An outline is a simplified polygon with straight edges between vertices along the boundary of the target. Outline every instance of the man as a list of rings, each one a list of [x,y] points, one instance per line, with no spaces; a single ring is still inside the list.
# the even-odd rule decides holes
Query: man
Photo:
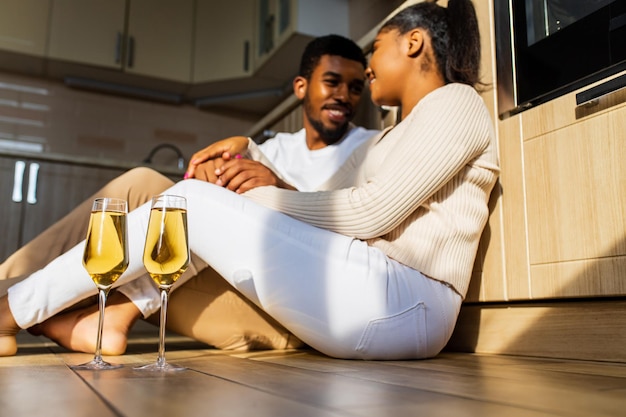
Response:
[[[295,133],[280,133],[257,147],[264,156],[265,166],[255,161],[242,159],[238,162],[240,169],[247,168],[247,176],[237,179],[246,183],[238,190],[242,192],[259,185],[274,185],[285,188],[293,188],[303,191],[312,191],[328,179],[358,146],[378,132],[354,126],[350,122],[353,118],[364,88],[364,80],[360,75],[366,64],[361,52],[351,41],[336,35],[330,35],[316,39],[307,45],[302,58],[299,74],[293,81],[294,94],[301,100],[303,108],[303,128]],[[209,146],[192,157],[187,177],[194,177],[216,183],[218,179],[214,174],[215,165],[210,162],[197,169],[197,164],[205,161],[207,152],[221,147],[227,152],[229,142],[239,141],[249,143],[254,153],[256,147],[249,139],[242,137],[233,137]],[[234,182],[229,188],[235,190]]]
[[[365,60],[361,51],[353,42],[339,36],[331,35],[315,39],[307,47],[302,58],[300,74],[293,81],[294,93],[303,103],[303,129],[295,134],[281,134],[257,147],[251,143],[252,152],[262,152],[265,164],[245,158],[238,159],[228,153],[228,144],[232,141],[251,141],[243,137],[234,137],[213,144],[194,155],[186,176],[207,180],[241,193],[258,186],[272,185],[305,191],[315,189],[334,173],[350,154],[376,132],[354,127],[351,122],[365,83]],[[172,294],[168,315],[168,328],[221,348],[280,348],[298,346],[300,342],[276,322],[242,296],[211,269],[196,261],[190,266],[188,275],[199,275]],[[17,252],[0,266],[0,277],[6,278],[29,274],[42,267],[83,239],[91,201],[87,202]],[[54,316],[30,331],[45,335],[72,350],[94,352],[97,321],[97,307],[91,305]],[[125,350],[128,331],[139,314],[137,306],[142,300],[133,300],[133,285],[125,285],[109,297],[102,350],[106,354],[122,354]],[[130,172],[113,181],[97,194],[128,199],[130,210],[171,186],[171,181],[149,170],[139,169]],[[0,356],[11,353],[14,336],[0,334]],[[229,183],[223,183],[218,173],[225,165],[230,169]],[[209,159],[205,155],[224,146],[220,158]],[[0,301],[0,310],[9,306],[4,296]]]
[[[353,118],[364,87],[364,71],[366,63],[359,48],[351,41],[334,34],[316,39],[309,43],[303,54],[299,74],[293,81],[294,94],[302,101],[304,128],[295,133],[280,133],[257,147],[250,139],[243,137],[229,138],[209,146],[192,157],[186,178],[192,177],[223,185],[236,192],[243,192],[258,186],[270,185],[307,191],[315,190],[329,178],[357,148],[378,132],[353,126],[350,122]],[[224,349],[282,348],[298,346],[300,342],[280,325],[242,296],[211,269],[208,268],[172,293],[169,304],[167,326],[171,330]],[[222,184],[215,172],[223,164],[223,160],[207,159],[206,154],[216,150],[232,162],[237,173],[228,184]],[[230,142],[247,142],[250,152],[264,163],[245,158],[231,160],[228,153]],[[222,322],[225,316],[243,318],[228,323]],[[255,312],[244,319],[241,311]],[[224,314],[224,309],[230,310],[229,314]],[[257,320],[260,313],[264,320]]]

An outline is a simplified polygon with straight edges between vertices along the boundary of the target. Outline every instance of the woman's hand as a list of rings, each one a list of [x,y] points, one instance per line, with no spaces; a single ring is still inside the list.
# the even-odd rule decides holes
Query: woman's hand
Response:
[[[224,158],[213,158],[215,159],[210,159],[195,166],[193,173],[193,177],[186,175],[184,179],[190,178],[194,178],[200,180],[209,182],[215,184],[218,178],[215,173],[216,169],[220,167],[224,164],[225,160]],[[228,153],[224,154],[229,157]]]
[[[230,159],[215,169],[214,173],[217,178],[215,183],[237,193],[243,193],[251,189],[261,186],[271,185],[287,189],[295,190],[295,188],[281,179],[271,170],[260,162],[247,159]]]
[[[195,178],[204,179],[210,182],[216,182],[209,179],[214,172],[216,168],[220,167],[223,163],[218,160],[228,160],[238,154],[244,154],[247,150],[248,142],[248,138],[243,136],[233,136],[214,143],[195,153],[191,158],[186,172],[184,178]],[[201,178],[197,176],[198,167],[203,164],[213,160],[213,164],[205,164],[202,169]]]

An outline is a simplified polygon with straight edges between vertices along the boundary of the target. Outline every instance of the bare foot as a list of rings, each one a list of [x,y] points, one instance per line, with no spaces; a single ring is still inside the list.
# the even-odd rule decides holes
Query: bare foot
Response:
[[[44,335],[64,347],[73,351],[95,353],[99,314],[97,304],[57,315],[32,328],[33,333]],[[132,302],[122,294],[115,291],[107,300],[102,339],[102,355],[120,355],[125,352],[127,345],[127,336],[133,324],[140,316],[140,312]]]
[[[15,321],[9,307],[8,298],[6,295],[0,298],[0,356],[11,356],[16,354],[17,350],[16,335],[20,329]]]

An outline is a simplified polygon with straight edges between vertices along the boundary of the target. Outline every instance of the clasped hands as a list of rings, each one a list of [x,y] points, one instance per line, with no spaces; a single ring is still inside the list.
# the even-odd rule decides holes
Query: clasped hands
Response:
[[[273,185],[280,188],[295,189],[276,175],[273,171],[261,163],[241,156],[246,154],[248,147],[248,137],[235,136],[218,141],[195,153],[190,160],[184,179],[193,178],[209,182],[226,188],[237,193],[243,193],[251,189],[261,186]]]

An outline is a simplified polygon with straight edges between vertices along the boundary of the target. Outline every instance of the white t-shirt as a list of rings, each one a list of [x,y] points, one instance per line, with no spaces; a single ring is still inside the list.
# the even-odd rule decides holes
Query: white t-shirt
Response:
[[[315,150],[309,150],[306,143],[306,137],[304,128],[294,133],[279,133],[258,146],[265,156],[274,166],[283,179],[300,191],[313,191],[332,176],[352,153],[355,149],[380,131],[367,129],[360,127],[352,126],[348,133],[337,143]]]

